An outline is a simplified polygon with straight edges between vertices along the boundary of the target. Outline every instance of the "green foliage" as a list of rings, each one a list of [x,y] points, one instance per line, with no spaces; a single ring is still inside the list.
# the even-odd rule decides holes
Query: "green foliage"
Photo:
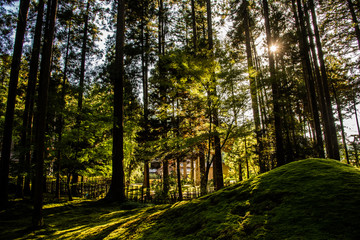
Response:
[[[7,93],[8,95],[7,89],[9,80],[10,72],[11,60],[11,56],[7,55],[2,55],[0,59],[1,60],[0,65],[0,78],[1,82],[0,91],[0,123],[1,128],[0,130],[2,134],[5,118],[5,114],[7,98]]]
[[[248,88],[242,76],[243,71],[237,63],[239,57],[227,46],[217,48],[215,56],[209,51],[205,49],[196,54],[180,48],[169,52],[161,57],[150,81],[153,91],[150,98],[154,112],[154,117],[158,122],[158,134],[162,133],[161,137],[152,141],[154,157],[174,159],[178,157],[182,159],[197,154],[199,145],[203,145],[207,156],[208,165],[212,164],[213,145],[207,143],[218,133],[222,141],[221,145],[223,151],[228,152],[238,138],[244,134],[244,128],[238,119],[246,112],[248,97]],[[220,125],[216,129],[212,120],[215,110],[219,112]],[[216,88],[218,92],[217,96],[211,94]]]
[[[163,19],[159,19],[159,2],[152,0],[140,1],[129,1],[127,5],[125,42],[124,133],[124,167],[127,183],[141,182],[143,177],[142,170],[144,161],[159,160],[189,159],[198,157],[199,148],[203,149],[209,167],[215,152],[212,140],[216,134],[220,137],[224,163],[231,167],[229,181],[239,176],[238,164],[246,165],[250,176],[257,174],[261,159],[266,166],[264,171],[272,169],[275,164],[274,131],[271,88],[267,61],[266,46],[264,47],[262,5],[255,1],[219,1],[212,4],[213,10],[214,38],[230,11],[234,22],[228,39],[216,40],[213,51],[208,51],[206,8],[206,1],[195,1],[195,19],[197,34],[196,51],[193,40],[191,1],[164,1]],[[89,22],[86,52],[85,82],[82,111],[78,108],[80,64],[87,1],[66,0],[59,2],[59,9],[52,70],[47,121],[46,164],[47,174],[54,174],[59,150],[62,154],[60,162],[62,174],[78,173],[83,176],[95,176],[110,177],[112,154],[112,135],[113,121],[112,112],[113,92],[109,75],[115,54],[115,2],[90,0]],[[280,95],[285,153],[290,161],[312,156],[312,122],[299,54],[292,9],[286,1],[270,1],[270,18],[274,40],[280,47],[276,55],[276,76],[281,90]],[[347,116],[352,116],[357,102],[358,74],[356,60],[349,60],[350,54],[345,54],[340,58],[334,48],[347,44],[347,36],[353,44],[356,35],[346,36],[352,28],[347,17],[347,7],[338,0],[324,2],[319,8],[325,49],[330,50],[327,54],[327,68],[330,82],[338,84],[336,88]],[[9,4],[15,1],[0,1],[0,24],[2,33],[0,47],[0,133],[3,126],[11,58],[3,46],[7,46],[15,21]],[[14,125],[15,158],[21,149],[16,148],[19,142],[28,70],[29,42],[33,33],[28,31],[29,36],[25,41],[23,65],[21,69]],[[249,2],[249,19],[253,65],[248,70],[244,41],[244,10],[245,2]],[[258,104],[260,129],[255,133],[250,111],[249,76],[254,80],[255,94]],[[149,97],[148,114],[143,109],[141,85],[149,80]],[[109,35],[105,46],[97,46],[102,33]],[[35,13],[32,8],[29,17],[29,30],[34,27]],[[58,130],[61,116],[64,122],[61,142]],[[351,46],[342,48],[341,54],[350,49],[353,53],[355,46]],[[106,48],[106,57],[101,60],[101,48]],[[219,125],[215,126],[214,115],[218,115]],[[65,88],[65,107],[61,96]],[[159,54],[159,40],[164,45]],[[334,27],[334,32],[325,30]]]

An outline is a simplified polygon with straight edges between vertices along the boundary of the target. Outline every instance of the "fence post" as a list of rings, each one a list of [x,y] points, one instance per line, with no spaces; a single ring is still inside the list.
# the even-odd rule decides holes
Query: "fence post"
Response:
[[[81,196],[83,196],[83,187],[84,181],[84,177],[82,176],[81,178],[80,191]]]
[[[130,184],[130,199],[133,200],[134,196],[134,186],[131,186]]]
[[[93,184],[94,184],[94,198],[96,198],[97,192],[97,187],[96,178]]]

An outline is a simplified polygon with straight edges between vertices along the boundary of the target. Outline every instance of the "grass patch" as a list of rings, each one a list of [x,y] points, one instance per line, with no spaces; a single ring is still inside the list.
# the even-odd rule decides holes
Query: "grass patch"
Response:
[[[121,204],[90,201],[77,201],[70,203],[48,204],[44,208],[46,227],[40,230],[31,232],[26,229],[30,224],[31,206],[23,202],[12,202],[12,207],[0,213],[0,239],[360,239],[360,171],[350,166],[332,160],[316,159],[308,159],[289,164],[249,180],[195,200],[182,202],[171,205],[144,205],[132,203]]]

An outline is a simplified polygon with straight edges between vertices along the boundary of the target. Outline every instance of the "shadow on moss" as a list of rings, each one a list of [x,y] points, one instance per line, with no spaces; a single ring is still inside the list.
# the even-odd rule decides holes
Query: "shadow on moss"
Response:
[[[286,239],[360,239],[360,183],[360,171],[356,169],[333,160],[315,159],[308,159],[289,164],[249,180],[195,200],[182,202],[171,205],[161,205],[147,206],[130,202],[121,204],[115,203],[87,201],[67,204],[63,203],[48,205],[44,211],[46,218],[47,227],[41,230],[33,232],[26,231],[26,227],[30,224],[30,218],[29,203],[16,202],[11,209],[0,213],[0,239],[153,239]]]

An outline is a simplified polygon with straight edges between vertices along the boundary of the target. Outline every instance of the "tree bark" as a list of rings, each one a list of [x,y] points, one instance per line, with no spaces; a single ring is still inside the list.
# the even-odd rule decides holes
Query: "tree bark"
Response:
[[[341,111],[341,107],[339,98],[338,98],[334,84],[332,84],[332,88],[336,104],[338,115],[340,123],[341,133],[343,145],[345,151],[345,155],[347,163],[348,164],[350,164],[350,162],[347,145],[346,140],[345,132],[344,130],[343,117]]]
[[[59,201],[60,199],[60,175],[61,167],[62,151],[61,147],[62,143],[62,134],[64,122],[63,111],[64,111],[66,102],[65,103],[66,84],[68,64],[69,51],[70,49],[71,26],[69,23],[68,28],[68,32],[66,49],[66,53],[64,62],[63,79],[61,93],[61,108],[57,118],[58,123],[57,127],[58,141],[57,147],[56,176],[56,191],[55,196]]]
[[[67,179],[66,183],[68,196],[68,201],[73,201],[72,193],[71,182],[71,175],[72,175],[70,171],[67,175]]]
[[[158,24],[158,53],[159,57],[164,53],[163,50],[163,37],[162,37],[164,33],[163,32],[163,0],[159,0],[159,10],[158,15],[159,13],[158,19],[159,23]]]
[[[217,104],[213,104],[214,108],[213,109],[214,133],[214,138],[215,154],[213,164],[213,170],[214,182],[215,190],[218,190],[224,187],[223,178],[222,164],[221,147],[220,138],[217,129],[220,125],[218,117],[218,109]],[[209,49],[211,52],[212,55],[213,53],[213,41],[212,18],[212,13],[211,0],[207,0],[207,12],[208,34],[208,45]],[[214,77],[212,77],[212,80],[215,85],[213,88],[211,95],[217,98],[216,85],[216,81]]]
[[[145,128],[145,132],[146,136],[149,132],[148,121],[148,59],[147,55],[148,47],[148,40],[147,31],[145,34],[145,27],[146,25],[145,20],[146,10],[146,6],[142,6],[141,30],[141,48],[142,54],[141,52],[142,72],[143,95],[143,101],[144,105],[143,114]],[[149,161],[145,159],[144,164],[144,181],[143,185],[146,189],[146,196],[150,198],[150,174]]]
[[[195,6],[195,1],[193,0],[191,0],[191,14],[192,22],[193,38],[193,46],[194,52],[196,55],[197,49],[197,28],[196,23]]]
[[[208,178],[206,173],[205,160],[205,152],[204,148],[202,144],[199,144],[199,159],[200,177],[200,194],[203,195],[207,194],[207,182]]]
[[[182,190],[181,181],[181,177],[180,164],[180,160],[179,156],[176,160],[177,177],[178,191],[179,197],[178,195],[178,200],[181,201],[183,200]]]
[[[245,135],[244,139],[245,153],[245,160],[247,171],[247,179],[251,178],[250,177],[249,165],[248,152],[247,139]]]
[[[2,145],[0,165],[0,206],[6,206],[8,202],[8,193],[9,173],[9,169],[11,152],[12,136],[14,116],[14,112],[16,101],[16,94],[21,62],[22,51],[24,38],[26,30],[27,18],[29,6],[29,0],[21,0],[20,3],[18,17],[17,27],[15,39],[14,49],[11,67],[10,78],[7,101]]]
[[[190,162],[190,179],[192,183],[192,185],[196,186],[195,185],[195,177],[194,170],[195,172],[194,165],[194,160],[192,155]]]
[[[164,28],[165,30],[164,9],[163,0],[159,0],[158,23],[158,52],[159,62],[161,62],[161,58],[165,53],[165,33]],[[169,180],[169,162],[166,156],[164,160],[163,158],[163,194],[165,198],[167,198],[170,187]],[[166,101],[166,88],[163,78],[160,84],[160,94],[161,100],[164,104]],[[164,71],[163,65],[160,63],[159,69],[160,73],[163,73]],[[166,129],[167,127],[165,122],[163,126],[165,130],[163,134],[166,135]]]
[[[239,172],[239,180],[240,182],[243,181],[243,175],[242,177],[243,173],[243,169],[241,160],[240,159],[238,164]]]
[[[85,16],[84,23],[84,32],[82,42],[81,60],[80,73],[79,89],[78,102],[78,111],[81,116],[83,101],[84,86],[85,74],[86,54],[87,52],[88,26],[89,16],[90,4],[90,0],[87,1]],[[81,122],[81,119],[77,120]]]
[[[329,141],[328,145],[329,145],[328,153],[330,158],[340,160],[339,148],[338,143],[336,131],[335,123],[332,110],[332,105],[329,91],[329,87],[324,59],[321,42],[320,35],[317,23],[317,19],[313,0],[309,0],[309,5],[311,13],[314,31],[315,33],[315,38],[318,55],[318,59],[320,63],[322,89],[324,92],[325,109],[327,118],[326,120],[328,124],[327,126],[328,128],[329,136],[327,140]]]
[[[354,6],[352,2],[352,0],[347,0],[348,5],[352,19],[354,26],[354,28],[356,36],[358,42],[359,50],[360,48],[360,34],[359,23],[357,19],[356,12],[355,14]]]
[[[276,152],[277,166],[281,166],[285,164],[286,160],[284,157],[283,141],[282,130],[281,109],[280,102],[279,86],[277,82],[275,68],[274,54],[270,50],[271,45],[274,44],[273,38],[272,38],[270,26],[268,0],[263,0],[263,6],[265,22],[266,36],[268,48],[269,62],[271,84],[273,99],[274,124],[275,130],[275,140]]]
[[[43,216],[42,212],[43,200],[44,172],[45,144],[45,135],[46,121],[48,97],[49,79],[50,81],[53,44],[58,0],[52,0],[48,2],[47,19],[45,29],[44,39],[39,80],[38,98],[37,105],[37,109],[35,121],[35,147],[34,152],[36,167],[34,190],[34,208],[32,222],[34,228],[43,227]]]
[[[169,179],[169,164],[168,159],[165,158],[163,161],[163,192],[164,198],[167,198],[170,188]]]
[[[121,202],[125,201],[125,181],[123,161],[124,157],[124,153],[123,146],[124,146],[123,131],[124,124],[123,117],[123,98],[124,76],[124,50],[125,28],[125,0],[119,0],[117,7],[117,20],[116,43],[116,52],[115,63],[112,70],[112,80],[114,87],[114,115],[113,134],[112,179],[109,191],[107,195],[108,199]]]
[[[82,40],[81,57],[80,70],[80,74],[78,92],[78,109],[76,122],[77,138],[77,143],[75,149],[75,163],[77,160],[78,154],[81,150],[81,144],[83,140],[81,138],[81,124],[82,120],[83,102],[84,87],[85,75],[85,69],[87,49],[88,30],[88,26],[90,6],[90,0],[88,0],[86,6],[84,18],[84,26],[83,31],[84,31]],[[74,170],[72,181],[72,185],[71,190],[73,195],[76,196],[79,194],[77,190],[78,178],[79,176],[76,170]]]
[[[356,104],[357,106],[356,98],[356,94],[357,93],[353,92],[353,102],[354,106],[352,107],[354,107],[354,111],[356,123],[357,128],[358,132],[359,137],[360,135],[360,127],[357,111],[357,109]]]
[[[328,156],[331,150],[331,146],[329,138],[330,138],[329,122],[326,120],[328,119],[327,115],[325,99],[323,87],[321,79],[320,68],[318,61],[317,52],[315,48],[314,37],[313,39],[314,34],[312,29],[311,26],[310,20],[310,16],[308,12],[308,9],[305,9],[304,14],[305,12],[305,18],[307,26],[307,30],[310,42],[310,48],[312,57],[312,61],[315,73],[316,78],[316,82],[318,97],[318,102],[320,103],[321,119],[322,117],[323,128],[325,140],[325,145]]]
[[[24,180],[23,173],[28,170],[28,176],[25,177],[25,183],[29,183],[29,181],[31,174],[30,166],[31,162],[31,153],[30,149],[31,139],[31,125],[33,117],[33,108],[34,104],[36,83],[38,74],[39,56],[40,52],[42,31],[44,8],[44,0],[39,0],[37,11],[37,16],[32,50],[30,64],[29,76],[26,94],[25,101],[25,107],[23,117],[23,123],[21,133],[21,138],[20,143],[23,150],[20,154],[19,159],[19,164],[25,167],[18,177],[20,179],[21,185],[18,185],[18,189],[20,195],[23,196],[24,193],[29,194],[30,190],[30,186],[27,184],[23,184]]]
[[[262,152],[263,150],[263,146],[261,136],[261,132],[260,119],[258,102],[257,97],[257,89],[255,75],[255,70],[252,58],[251,44],[249,16],[249,12],[248,1],[244,1],[245,6],[244,7],[244,16],[243,23],[245,31],[245,43],[247,59],[248,66],[248,70],[250,85],[250,92],[252,104],[253,116],[255,127],[256,140],[257,142],[256,151],[258,155],[259,169],[260,167],[260,173],[265,173],[265,166],[263,160]]]
[[[358,152],[357,148],[356,137],[354,136],[353,142],[353,146],[355,155],[355,160],[357,168],[358,167],[360,166]]]
[[[309,44],[307,38],[305,23],[300,0],[297,0],[297,5],[299,16],[298,16],[296,7],[295,0],[292,0],[292,4],[297,32],[299,39],[300,53],[302,62],[304,78],[307,89],[307,93],[309,102],[310,102],[309,106],[311,110],[312,116],[312,121],[314,125],[316,136],[315,138],[316,140],[314,147],[316,153],[318,157],[323,158],[325,157],[325,155],[323,147],[323,143],[321,127],[318,107],[317,102],[314,80],[311,65],[309,53]]]

